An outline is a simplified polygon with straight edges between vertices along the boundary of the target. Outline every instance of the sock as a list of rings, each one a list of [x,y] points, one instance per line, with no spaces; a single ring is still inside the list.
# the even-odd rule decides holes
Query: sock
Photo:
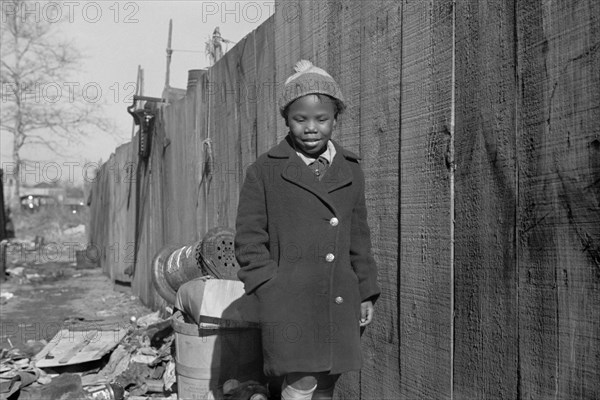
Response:
[[[307,390],[303,390],[294,388],[290,385],[289,386],[285,380],[282,386],[281,397],[282,400],[311,400],[312,398],[313,392],[315,392],[317,385],[312,388]]]
[[[335,386],[335,385],[328,388],[315,390],[312,396],[311,400],[330,400],[333,398],[333,394]]]

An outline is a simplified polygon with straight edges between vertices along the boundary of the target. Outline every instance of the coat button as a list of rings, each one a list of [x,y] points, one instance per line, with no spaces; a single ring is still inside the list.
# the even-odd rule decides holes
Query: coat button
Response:
[[[335,227],[336,226],[338,225],[339,221],[336,217],[332,217],[334,218],[331,218],[329,222],[330,222],[330,225]]]
[[[325,258],[327,262],[332,262],[334,261],[335,257],[332,253],[328,253]]]
[[[344,300],[341,296],[339,296],[335,298],[335,303],[338,304],[342,304]]]

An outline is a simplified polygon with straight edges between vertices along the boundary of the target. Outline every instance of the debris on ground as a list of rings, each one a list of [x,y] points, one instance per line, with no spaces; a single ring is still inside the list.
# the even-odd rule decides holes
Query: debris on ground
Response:
[[[161,319],[158,313],[152,313],[139,318],[125,327],[119,322],[107,320],[91,321],[76,317],[66,320],[63,328],[49,343],[44,340],[27,342],[22,349],[0,349],[0,395],[1,399],[31,400],[38,399],[83,400],[108,399],[112,400],[177,399],[177,389],[175,367],[175,334],[170,319]],[[223,387],[224,398],[235,400],[266,400],[268,396],[266,387],[255,381],[240,382],[231,378]]]
[[[103,321],[88,321],[75,318],[64,322],[71,328],[61,330],[50,342],[40,341],[31,341],[22,349],[1,349],[0,354],[0,397],[23,400],[32,399],[109,399],[113,400],[143,398],[150,395],[154,398],[175,399],[174,333],[169,320],[161,319],[156,312],[139,318],[142,324],[153,323],[143,326],[138,323],[123,327],[118,323]]]
[[[9,300],[13,298],[14,296],[15,295],[11,292],[0,292],[0,301],[4,302]]]

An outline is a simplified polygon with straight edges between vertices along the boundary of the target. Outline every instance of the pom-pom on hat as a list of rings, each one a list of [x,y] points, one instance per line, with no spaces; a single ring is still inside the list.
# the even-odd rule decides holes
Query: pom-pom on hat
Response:
[[[285,110],[292,102],[301,97],[310,94],[322,94],[330,96],[338,100],[339,107],[338,112],[342,112],[345,107],[345,104],[341,90],[339,86],[333,78],[324,70],[315,66],[309,60],[301,60],[296,63],[294,69],[296,73],[290,76],[285,82],[282,95],[279,103],[281,115],[285,118]]]

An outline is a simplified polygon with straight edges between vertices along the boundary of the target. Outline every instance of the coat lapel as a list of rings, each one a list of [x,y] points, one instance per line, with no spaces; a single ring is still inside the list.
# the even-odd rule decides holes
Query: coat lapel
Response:
[[[346,161],[344,151],[341,147],[334,143],[337,151],[332,163],[321,181],[326,187],[327,192],[330,193],[352,183],[352,170]]]
[[[323,201],[333,212],[334,214],[338,215],[332,198],[329,193],[346,185],[352,181],[352,172],[349,166],[346,165],[341,147],[334,143],[338,152],[322,181],[319,181],[315,175],[296,153],[289,142],[289,137],[287,137],[281,143],[270,151],[269,156],[277,158],[287,158],[287,162],[282,165],[281,177],[289,182],[299,186],[313,194]]]

